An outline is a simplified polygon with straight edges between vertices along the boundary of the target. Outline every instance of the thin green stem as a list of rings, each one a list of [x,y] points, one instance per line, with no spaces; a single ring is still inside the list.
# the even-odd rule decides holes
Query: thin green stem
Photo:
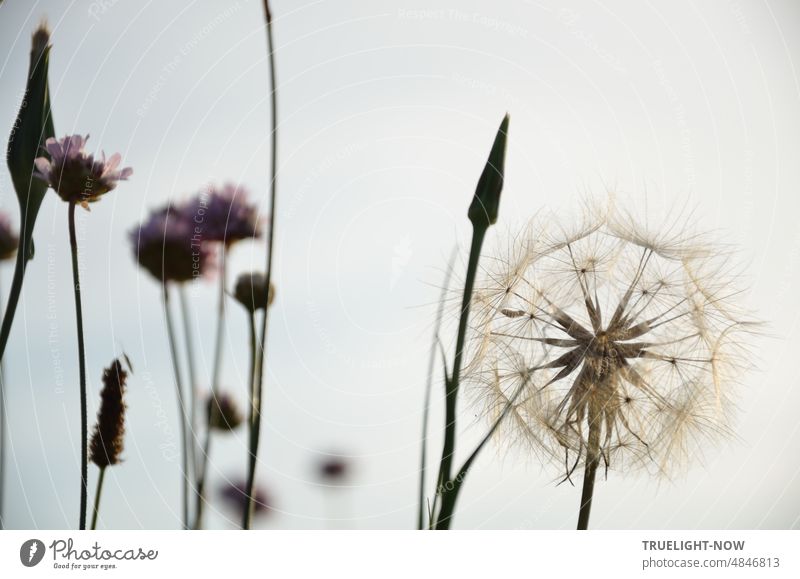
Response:
[[[188,368],[188,375],[189,379],[188,390],[189,422],[189,433],[188,458],[189,466],[193,479],[198,469],[196,452],[197,442],[196,423],[197,425],[196,410],[197,404],[196,397],[197,381],[193,333],[191,323],[189,301],[184,283],[179,288],[179,297],[183,326],[185,337],[186,357]]]
[[[277,93],[273,35],[272,30],[272,19],[268,0],[263,1],[265,15],[270,69],[271,132],[271,162],[270,199],[269,215],[267,224],[265,284],[267,288],[271,288],[275,225],[277,189]],[[258,362],[254,364],[256,378],[253,387],[254,392],[258,390],[259,412],[254,416],[255,432],[251,432],[251,452],[250,461],[252,465],[248,477],[254,477],[255,463],[257,459],[258,435],[260,428],[260,393],[262,389],[266,354],[269,307],[265,307],[263,314],[261,326]],[[248,506],[244,516],[245,528],[249,528],[252,508],[252,480],[249,480],[248,496]]]
[[[77,238],[75,224],[75,213],[76,205],[74,201],[69,203],[68,219],[69,223],[69,232],[72,262],[73,285],[76,311],[76,322],[78,346],[80,393],[81,451],[81,483],[79,529],[85,530],[86,522],[88,495],[88,426],[85,351],[79,267]]]
[[[217,399],[223,352],[223,347],[225,311],[225,292],[227,273],[226,244],[222,243],[220,247],[220,278],[218,302],[218,317],[212,373],[210,405]],[[205,487],[210,453],[212,433],[211,420],[211,413],[207,412],[205,436],[200,463],[200,470],[197,485],[197,500],[195,522],[194,529],[202,529],[202,518],[205,502]]]
[[[471,466],[482,450],[511,411],[518,397],[522,393],[527,382],[523,382],[517,389],[510,399],[508,399],[502,412],[462,466],[455,477],[446,485],[447,491],[443,498],[442,505],[440,512],[440,518],[444,521],[448,521],[452,518],[458,496]]]
[[[254,312],[249,312],[250,338],[250,398],[248,424],[248,443],[249,448],[247,476],[245,489],[246,503],[243,516],[242,528],[246,530],[250,529],[255,507],[253,493],[259,441],[261,420],[261,400],[262,388],[260,382],[256,381],[257,371],[257,339],[255,317]]]
[[[435,327],[431,345],[424,399],[424,405],[422,427],[418,505],[418,530],[422,530],[425,526],[426,513],[425,502],[425,488],[427,453],[427,438],[430,408],[430,402],[437,348],[446,299],[456,255],[456,251],[454,249],[449,261],[442,288],[435,320]]]
[[[0,531],[5,527],[4,516],[5,471],[5,455],[7,440],[7,420],[5,400],[5,389],[6,375],[5,366],[0,359]],[[0,300],[2,300],[2,292],[0,289]],[[0,301],[0,309],[3,308]]]
[[[577,530],[587,530],[589,521],[596,474],[600,461],[600,435],[601,421],[590,408],[588,417],[589,421],[589,432],[587,454],[585,462],[583,486],[577,528]]]
[[[98,518],[99,507],[102,489],[105,475],[106,467],[101,467],[99,470],[99,476],[96,490],[94,503],[93,514],[91,525],[91,530],[96,530],[96,526]]]
[[[451,472],[455,449],[456,435],[456,415],[457,401],[463,353],[470,307],[480,253],[487,229],[486,226],[474,225],[461,308],[456,345],[456,351],[451,376],[446,382],[445,435],[438,479],[437,493],[442,496],[442,510],[437,517],[435,529],[449,529],[452,517],[452,512],[446,512],[445,505],[448,492],[452,489]]]
[[[175,332],[170,306],[169,290],[166,282],[163,282],[163,304],[175,380],[177,397],[181,418],[181,449],[182,471],[182,529],[188,529],[189,521],[189,480],[187,442],[188,444],[188,415],[185,403]]]

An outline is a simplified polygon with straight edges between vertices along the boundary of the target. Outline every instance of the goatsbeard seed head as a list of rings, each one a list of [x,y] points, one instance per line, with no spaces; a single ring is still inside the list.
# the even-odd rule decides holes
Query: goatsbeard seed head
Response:
[[[648,467],[665,474],[701,453],[706,440],[730,433],[731,390],[749,363],[748,338],[754,327],[737,303],[740,295],[730,268],[730,255],[695,236],[668,226],[663,234],[639,225],[626,212],[595,212],[581,224],[569,230],[551,217],[536,219],[505,255],[484,261],[490,264],[483,281],[478,283],[473,303],[471,357],[464,374],[485,403],[487,413],[493,421],[510,402],[512,408],[503,425],[518,440],[557,463],[568,478],[582,464],[593,446],[601,463],[607,468]]]

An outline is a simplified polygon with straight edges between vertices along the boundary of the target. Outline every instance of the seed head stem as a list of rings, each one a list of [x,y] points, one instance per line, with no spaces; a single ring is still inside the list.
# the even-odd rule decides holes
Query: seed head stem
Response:
[[[106,467],[99,468],[99,477],[97,485],[94,503],[93,514],[91,525],[91,530],[96,530],[96,526],[98,518],[99,507],[102,489],[105,475]]]
[[[600,461],[600,439],[601,417],[590,408],[589,413],[589,430],[588,441],[589,445],[585,462],[584,477],[577,530],[587,530],[588,526],[597,469]]]

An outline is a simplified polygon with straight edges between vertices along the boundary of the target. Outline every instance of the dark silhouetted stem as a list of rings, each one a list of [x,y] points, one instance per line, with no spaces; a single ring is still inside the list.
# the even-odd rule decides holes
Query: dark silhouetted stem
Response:
[[[454,250],[449,261],[442,288],[435,320],[435,327],[431,345],[424,399],[424,405],[422,427],[418,505],[418,529],[422,530],[425,526],[425,488],[427,453],[427,437],[431,396],[436,355],[447,292],[449,286],[456,255],[456,251]],[[431,525],[430,519],[427,526]]]
[[[4,529],[5,525],[4,516],[5,471],[5,454],[7,442],[7,419],[5,399],[6,394],[5,389],[5,377],[6,379],[5,365],[0,360],[0,530]],[[2,296],[2,290],[0,290],[0,296]]]
[[[257,370],[257,339],[255,317],[252,311],[249,315],[250,337],[250,398],[248,423],[249,441],[248,467],[245,491],[246,501],[243,518],[242,528],[247,530],[251,528],[252,517],[255,509],[254,500],[254,486],[261,422],[261,398],[262,390],[261,383],[256,380]]]
[[[455,503],[454,498],[448,498],[448,494],[453,490],[453,483],[451,479],[452,465],[455,450],[456,428],[456,413],[458,392],[464,345],[471,301],[480,253],[487,227],[476,225],[473,229],[473,234],[461,307],[456,346],[456,352],[451,377],[446,380],[446,399],[445,434],[437,486],[437,493],[441,496],[442,502],[441,509],[437,517],[435,528],[442,530],[449,529]]]
[[[166,282],[163,282],[163,301],[167,331],[175,379],[177,397],[181,418],[181,449],[182,471],[182,529],[188,529],[189,521],[189,481],[188,458],[188,415],[184,399],[184,395],[179,362],[175,330],[170,309],[169,290]]]
[[[99,476],[96,491],[94,503],[93,514],[91,525],[91,530],[96,530],[96,526],[98,517],[99,507],[102,489],[103,486],[106,467],[101,467],[99,470]]]
[[[86,380],[84,332],[83,328],[81,296],[78,256],[78,249],[75,222],[75,216],[76,202],[70,202],[68,214],[70,243],[72,262],[73,285],[76,311],[76,321],[78,344],[81,427],[81,483],[79,529],[84,531],[86,527],[86,516],[88,497],[88,426]]]
[[[24,243],[24,236],[20,234],[20,246],[17,252],[15,269],[10,289],[9,296],[0,330],[0,361],[2,361],[21,292],[25,273],[28,261],[25,256],[28,250]]]
[[[584,472],[584,477],[577,530],[587,530],[588,526],[592,502],[596,473],[600,460],[599,446],[601,422],[590,409],[589,414],[589,436],[587,453]]]
[[[218,302],[218,316],[212,373],[210,404],[217,400],[217,396],[219,389],[219,378],[221,367],[223,348],[225,309],[225,288],[227,273],[226,244],[222,243],[220,247],[220,278]],[[197,500],[194,529],[202,529],[202,518],[205,502],[205,487],[210,453],[212,432],[211,423],[211,413],[207,412],[205,436],[200,462],[200,470],[197,482]]]

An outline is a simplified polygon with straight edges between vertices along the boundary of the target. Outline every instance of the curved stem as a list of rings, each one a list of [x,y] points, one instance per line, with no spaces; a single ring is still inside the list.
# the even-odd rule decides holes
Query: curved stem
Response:
[[[73,285],[75,301],[79,365],[81,428],[81,483],[79,529],[84,531],[86,527],[86,513],[88,498],[88,426],[86,380],[84,332],[83,327],[80,280],[78,258],[78,249],[75,222],[75,216],[76,202],[70,202],[68,215],[70,243],[72,260]]]
[[[596,473],[600,460],[599,444],[600,438],[600,429],[601,425],[600,420],[590,408],[588,417],[589,419],[589,429],[588,446],[584,472],[584,477],[577,530],[587,530],[589,521]]]
[[[445,435],[436,492],[442,496],[443,507],[448,493],[452,490],[452,484],[451,475],[453,458],[455,450],[456,428],[456,415],[457,401],[463,353],[470,307],[480,253],[484,238],[487,230],[487,226],[475,225],[473,229],[473,234],[462,301],[456,345],[456,350],[451,377],[446,380],[446,398]],[[452,513],[447,513],[445,517],[437,516],[435,529],[449,529]]]
[[[28,261],[27,256],[29,249],[25,241],[25,236],[20,233],[20,244],[17,253],[14,273],[7,303],[0,331],[0,361],[2,361],[10,333],[12,324],[21,293],[24,277]]]
[[[277,187],[277,94],[273,36],[272,31],[272,19],[268,0],[263,1],[265,15],[270,69],[271,132],[271,159],[270,202],[266,241],[266,255],[265,284],[267,288],[271,287],[276,209]],[[258,390],[260,403],[260,393],[262,389],[266,354],[268,319],[270,307],[265,307],[263,314],[260,332],[260,339],[258,360],[254,365],[255,380],[253,386],[253,391]],[[248,493],[248,508],[245,514],[245,522],[249,524],[250,512],[252,508],[251,499],[252,486]],[[251,437],[251,460],[253,464],[252,471],[257,457],[253,455],[253,449],[257,450],[257,431],[255,440]],[[260,429],[260,411],[254,418]]]
[[[176,342],[175,331],[169,304],[169,293],[167,284],[163,281],[163,302],[168,336],[174,372],[178,404],[181,415],[181,448],[182,470],[182,529],[188,529],[189,513],[189,478],[188,473],[187,432],[188,414],[186,410]]]
[[[255,506],[253,492],[261,423],[261,401],[262,387],[260,382],[256,379],[257,371],[257,340],[255,318],[254,312],[249,313],[251,363],[250,368],[250,397],[248,427],[249,431],[249,444],[248,467],[245,491],[246,501],[243,517],[242,529],[250,529]]]
[[[97,485],[94,503],[93,514],[91,525],[91,530],[96,530],[96,526],[98,517],[99,507],[102,489],[105,475],[106,467],[101,467],[99,470],[99,477]]]
[[[217,400],[217,396],[219,389],[219,379],[223,354],[223,348],[225,309],[225,292],[227,273],[226,246],[223,242],[220,247],[220,279],[218,303],[218,318],[212,374],[210,404]],[[210,452],[212,432],[211,423],[211,413],[207,412],[205,437],[200,460],[200,470],[197,485],[197,500],[194,529],[202,529],[202,518],[205,502],[205,488]]]
[[[1,366],[21,292],[28,261],[29,245],[32,241],[26,242],[23,225],[20,232],[20,244],[17,250],[14,272],[0,331],[0,368]],[[5,374],[0,377],[1,381],[0,386],[0,530],[5,527],[3,506],[4,502],[5,470],[5,447],[7,443],[7,414],[5,402]],[[24,215],[21,223],[25,223]]]

